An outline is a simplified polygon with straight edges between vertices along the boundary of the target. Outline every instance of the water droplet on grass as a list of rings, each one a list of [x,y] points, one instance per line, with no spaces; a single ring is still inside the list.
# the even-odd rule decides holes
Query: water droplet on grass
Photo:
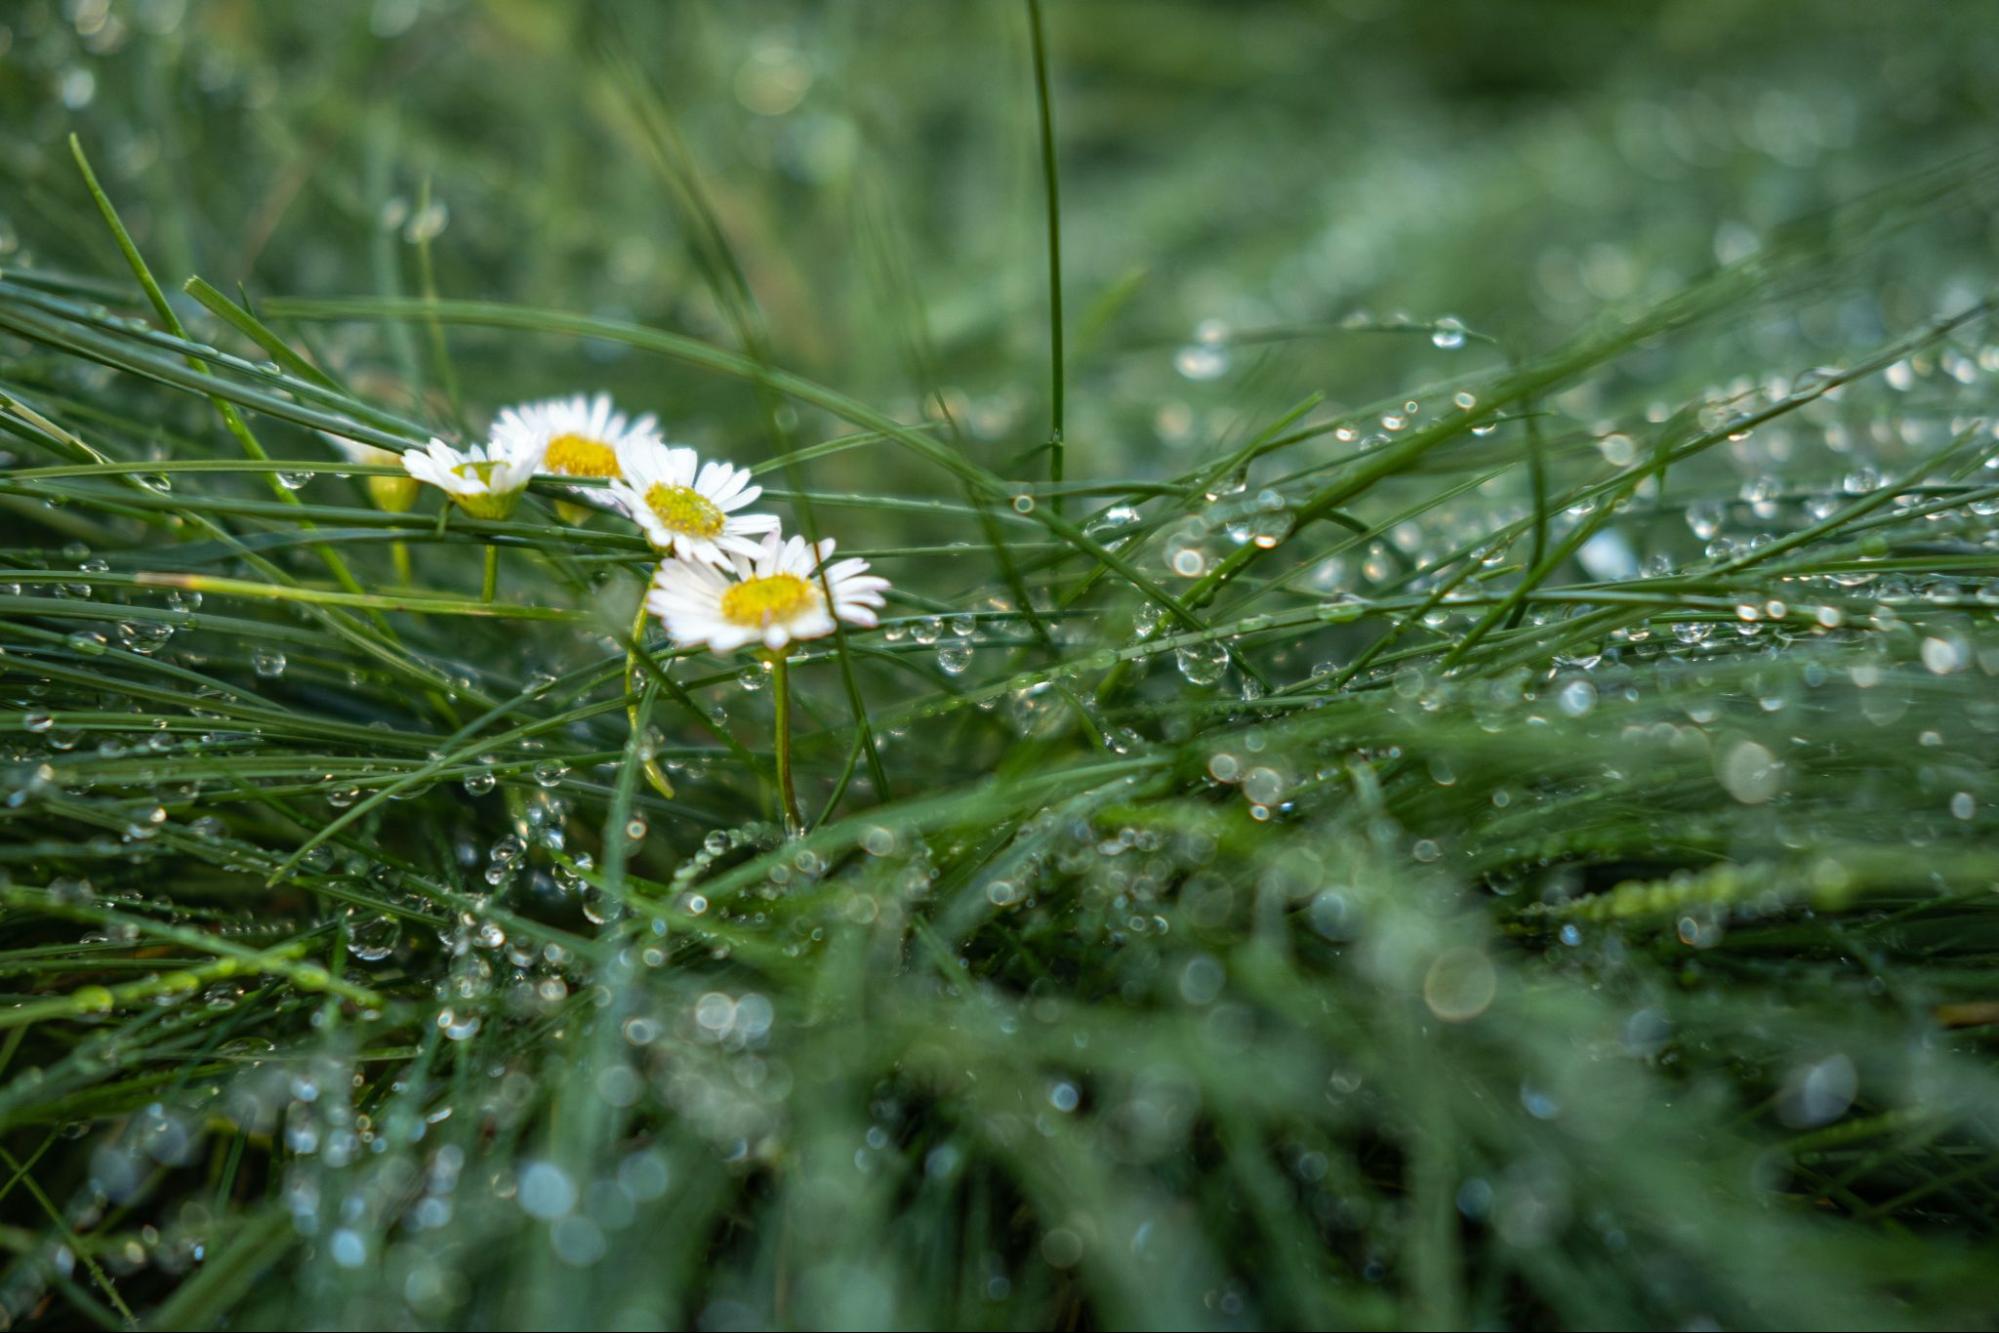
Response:
[[[1496,995],[1497,976],[1491,962],[1481,950],[1461,947],[1448,950],[1435,959],[1425,976],[1423,990],[1424,1002],[1436,1016],[1450,1022],[1465,1022],[1477,1017],[1489,1007]]]
[[[1752,740],[1739,740],[1724,751],[1717,766],[1717,776],[1732,798],[1744,804],[1759,804],[1771,800],[1783,786],[1783,766],[1766,747]]]
[[[1227,373],[1230,365],[1230,356],[1225,346],[1211,343],[1193,343],[1182,347],[1175,355],[1174,364],[1176,371],[1189,381],[1204,382],[1215,380]]]
[[[1825,1058],[1793,1069],[1786,1079],[1776,1101],[1779,1119],[1792,1128],[1811,1128],[1827,1124],[1839,1118],[1851,1107],[1858,1092],[1858,1072],[1851,1058],[1842,1053],[1836,1053]]]
[[[1117,505],[1109,508],[1089,523],[1085,530],[1087,535],[1099,540],[1140,522],[1141,515],[1138,509],[1129,505]]]
[[[1211,686],[1221,679],[1227,668],[1229,659],[1226,647],[1217,642],[1208,641],[1181,646],[1175,651],[1176,664],[1182,676],[1190,683],[1199,686]]]
[[[355,905],[346,910],[348,939],[347,948],[352,957],[364,962],[378,962],[389,957],[394,951],[401,938],[402,928],[398,918]]]
[[[578,1197],[576,1188],[569,1175],[556,1165],[542,1160],[523,1165],[518,1176],[517,1199],[522,1209],[531,1216],[545,1220],[551,1220],[565,1216],[573,1210]]]
[[[1584,679],[1575,679],[1563,686],[1558,695],[1559,707],[1568,716],[1578,718],[1585,716],[1595,707],[1598,695],[1594,684]]]
[[[404,239],[412,245],[435,239],[448,225],[449,217],[447,206],[441,201],[432,201],[414,213],[404,227]]]

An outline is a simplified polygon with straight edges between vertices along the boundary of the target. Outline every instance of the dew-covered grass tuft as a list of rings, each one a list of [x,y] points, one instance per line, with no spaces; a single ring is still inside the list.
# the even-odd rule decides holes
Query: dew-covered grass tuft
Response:
[[[1999,1302],[1999,325],[1997,26],[1980,6],[1196,4],[973,0],[951,5],[27,0],[0,10],[0,1268],[0,1327],[1989,1327]],[[755,471],[766,508],[893,581],[880,623],[808,642],[780,664],[676,644],[634,612],[657,559],[636,528],[544,480],[504,519],[451,509],[333,446],[476,442],[505,405],[601,389],[681,442]]]

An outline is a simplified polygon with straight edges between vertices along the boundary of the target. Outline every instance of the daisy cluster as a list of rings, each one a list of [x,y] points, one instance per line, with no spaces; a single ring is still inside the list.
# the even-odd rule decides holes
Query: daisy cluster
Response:
[[[533,478],[606,480],[610,485],[565,487],[576,502],[616,512],[634,523],[661,558],[645,601],[676,644],[727,652],[753,646],[775,652],[835,632],[838,621],[873,628],[888,583],[860,559],[831,560],[835,541],[784,537],[778,516],[751,510],[763,493],[748,470],[717,460],[703,461],[693,448],[667,444],[653,415],[627,417],[602,393],[507,407],[495,419],[486,442],[461,449],[436,439],[399,457],[412,479],[438,488],[471,515],[496,520],[510,516]],[[364,449],[368,446],[335,440],[352,456]]]

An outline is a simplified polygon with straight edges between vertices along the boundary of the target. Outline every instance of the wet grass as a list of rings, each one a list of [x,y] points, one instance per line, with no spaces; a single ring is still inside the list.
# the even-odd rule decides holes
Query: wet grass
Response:
[[[11,1327],[1988,1326],[1997,1296],[1999,789],[1999,501],[1989,27],[1958,11],[1775,17],[1753,7],[1316,8],[1048,3],[946,6],[29,6],[0,29],[0,108],[22,128],[0,165],[0,1310]],[[541,489],[508,521],[382,508],[320,430],[394,449],[480,425],[509,401],[599,387],[758,476],[792,528],[834,537],[895,581],[886,616],[792,659],[802,836],[783,836],[766,675],[629,628],[653,557],[615,520],[568,521]]]

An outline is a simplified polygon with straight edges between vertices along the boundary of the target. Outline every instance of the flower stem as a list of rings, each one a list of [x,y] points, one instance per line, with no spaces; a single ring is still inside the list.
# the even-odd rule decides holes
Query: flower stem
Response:
[[[804,823],[798,806],[792,765],[788,679],[788,649],[763,654],[772,671],[775,710],[774,725],[774,743],[778,781],[782,796],[788,832],[795,836],[803,831]]]
[[[499,552],[497,545],[489,544],[485,547],[484,577],[481,600],[488,603],[495,601],[498,586]]]
[[[633,732],[637,732],[640,724],[638,698],[635,688],[635,676],[647,626],[646,592],[642,590],[630,636],[632,641],[628,653],[624,681],[627,703],[628,724]],[[675,798],[675,791],[656,758],[646,753],[642,759],[642,769],[650,785],[663,797],[670,800]]]
[[[413,580],[413,573],[410,555],[407,542],[397,541],[392,544],[391,553],[398,582],[402,586],[409,586]]]

